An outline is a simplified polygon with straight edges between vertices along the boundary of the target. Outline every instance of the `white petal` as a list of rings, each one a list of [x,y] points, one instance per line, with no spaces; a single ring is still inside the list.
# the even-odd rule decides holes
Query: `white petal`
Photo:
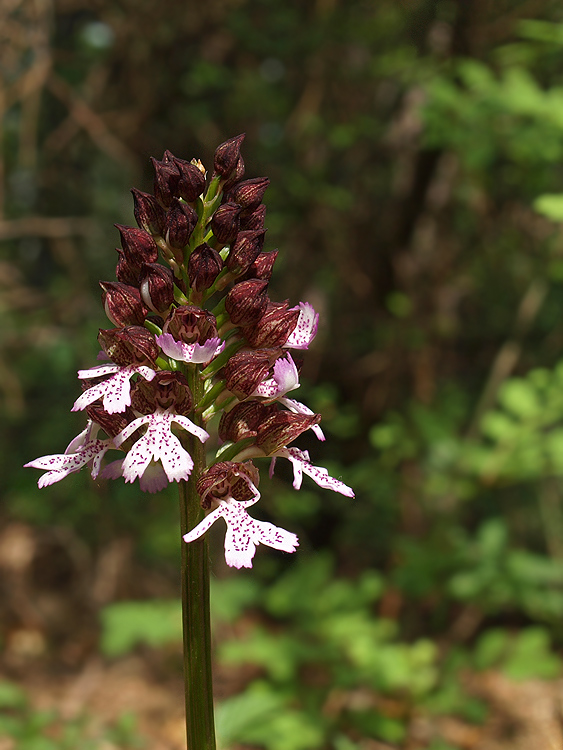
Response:
[[[202,428],[196,425],[188,418],[182,415],[172,414],[172,421],[178,423],[181,427],[195,436],[202,442],[204,442],[210,437],[208,433]]]
[[[151,415],[145,415],[134,420],[130,423],[115,437],[113,441],[115,446],[118,447],[127,439],[142,425],[149,422],[151,418]]]
[[[87,369],[78,371],[78,379],[93,379],[97,377],[100,377],[118,372],[121,367],[121,365],[113,364],[100,365]]]
[[[221,504],[219,507],[210,513],[195,527],[183,536],[184,541],[189,542],[193,541],[202,536],[223,513],[223,507]]]
[[[159,442],[154,455],[161,460],[162,465],[169,481],[178,481],[188,478],[193,468],[193,461],[190,455],[182,446],[179,439],[170,431],[166,432],[163,429],[158,435]]]
[[[280,550],[288,552],[294,552],[299,544],[297,536],[293,533],[267,522],[253,519],[252,530],[252,535],[254,540]]]

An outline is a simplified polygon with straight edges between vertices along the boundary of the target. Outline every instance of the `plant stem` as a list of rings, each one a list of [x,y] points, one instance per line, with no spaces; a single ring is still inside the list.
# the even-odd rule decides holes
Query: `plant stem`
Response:
[[[216,750],[214,720],[212,679],[208,547],[206,534],[204,537],[187,544],[182,541],[181,563],[184,666],[187,743],[188,750]],[[189,436],[189,451],[194,461],[194,467],[188,481],[179,483],[181,530],[182,535],[188,532],[202,520],[204,514],[196,487],[197,481],[206,464],[203,444],[195,436]],[[198,368],[191,366],[188,376],[195,404],[204,395]],[[192,419],[199,424],[199,415],[192,415]]]

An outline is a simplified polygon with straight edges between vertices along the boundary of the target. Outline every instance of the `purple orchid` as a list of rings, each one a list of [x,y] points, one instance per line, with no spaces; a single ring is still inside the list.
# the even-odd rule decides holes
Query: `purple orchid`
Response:
[[[99,399],[103,399],[103,407],[108,414],[122,413],[131,403],[131,385],[130,381],[134,374],[140,374],[145,380],[150,381],[155,377],[155,370],[145,365],[134,364],[125,366],[114,364],[96,366],[90,369],[78,371],[78,379],[90,379],[110,374],[113,376],[106,380],[93,386],[85,391],[81,395],[75,402],[71,411],[77,411],[82,410]]]
[[[300,302],[299,305],[291,309],[295,310],[299,309],[300,312],[297,324],[284,345],[284,348],[307,349],[316,335],[318,326],[319,316],[315,311],[311,304],[306,302]]]
[[[297,368],[289,351],[285,357],[278,359],[274,365],[272,377],[262,381],[251,395],[254,396],[259,396],[272,401],[277,401],[285,406],[292,412],[301,414],[310,415],[315,413],[302,403],[296,400],[284,397],[286,393],[299,387],[299,378]],[[311,429],[319,440],[323,441],[326,439],[320,425],[313,425]]]
[[[270,467],[270,476],[273,475],[276,459],[278,457],[287,458],[291,463],[293,467],[294,477],[293,485],[294,489],[299,490],[302,483],[303,474],[310,476],[316,484],[322,488],[329,489],[349,497],[355,497],[353,490],[342,482],[330,476],[325,468],[311,465],[308,451],[302,451],[294,447],[284,447],[274,453]]]
[[[225,343],[220,338],[216,337],[208,339],[204,344],[194,343],[188,344],[181,341],[176,341],[171,333],[164,333],[156,337],[156,340],[164,354],[178,361],[188,362],[201,364],[208,362],[225,349]]]
[[[56,454],[44,456],[27,463],[24,467],[28,467],[47,470],[38,480],[38,487],[42,488],[62,480],[71,473],[78,471],[84,466],[92,462],[91,474],[94,479],[98,476],[102,459],[108,449],[114,447],[111,439],[95,439],[100,427],[89,419],[87,427],[69,443],[64,454]]]
[[[190,455],[182,446],[179,439],[172,433],[172,424],[175,423],[185,430],[194,435],[202,442],[208,439],[209,434],[186,417],[167,409],[157,408],[154,413],[142,416],[134,420],[114,438],[114,443],[117,448],[142,425],[148,425],[146,432],[133,446],[128,452],[120,468],[125,481],[129,483],[143,476],[149,468],[149,476],[153,471],[150,467],[151,461],[160,462],[167,477],[170,482],[188,479],[193,467],[193,461]]]
[[[204,534],[219,517],[223,517],[227,525],[227,529],[225,537],[225,559],[228,565],[239,569],[243,567],[251,568],[257,545],[261,543],[286,552],[294,552],[299,544],[297,536],[293,533],[269,523],[252,518],[245,509],[256,503],[261,498],[258,489],[248,480],[248,485],[254,496],[248,500],[238,501],[233,496],[228,496],[193,529],[183,536],[184,541],[189,542],[194,541]]]

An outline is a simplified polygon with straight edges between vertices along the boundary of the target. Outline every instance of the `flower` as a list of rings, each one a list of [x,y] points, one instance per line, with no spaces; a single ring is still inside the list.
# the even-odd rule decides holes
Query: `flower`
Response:
[[[273,474],[275,463],[277,457],[283,457],[288,459],[292,463],[294,475],[293,487],[297,490],[301,488],[303,473],[311,477],[316,484],[322,488],[329,489],[349,497],[355,497],[353,490],[342,482],[330,476],[325,468],[312,465],[307,451],[302,451],[294,447],[290,448],[285,447],[278,450],[273,454],[270,469],[270,478]]]
[[[219,506],[212,511],[195,527],[183,536],[184,541],[189,542],[194,541],[204,534],[219,517],[223,517],[227,525],[227,529],[225,537],[225,559],[228,565],[239,569],[242,567],[251,568],[257,545],[261,543],[286,552],[294,552],[299,543],[296,535],[272,524],[252,518],[245,509],[260,500],[260,493],[253,483],[247,479],[248,485],[254,496],[247,500],[239,501],[230,495],[219,501]]]
[[[296,325],[284,345],[285,348],[306,349],[314,338],[317,332],[319,316],[308,302],[301,302],[294,308],[290,310],[299,310],[299,317]]]
[[[207,340],[204,344],[194,343],[185,343],[181,341],[176,341],[170,333],[163,333],[155,338],[165,355],[179,361],[198,363],[206,363],[222,352],[225,347],[225,342],[222,342],[220,338],[214,337]]]
[[[131,405],[130,381],[134,374],[138,373],[146,380],[151,381],[155,376],[155,370],[145,365],[132,364],[125,366],[114,364],[96,366],[90,369],[78,371],[78,378],[87,379],[113,374],[110,378],[93,386],[85,391],[81,395],[75,402],[71,411],[82,410],[102,397],[104,410],[109,414],[119,413],[125,411],[127,407]]]
[[[157,407],[154,412],[135,419],[114,438],[114,443],[117,448],[142,425],[148,424],[146,432],[140,439],[136,441],[123,460],[120,470],[126,482],[132,482],[137,478],[142,478],[147,470],[152,474],[151,461],[160,461],[169,482],[188,478],[193,467],[193,461],[190,455],[182,446],[179,439],[172,433],[171,426],[175,423],[198,438],[203,443],[210,436],[207,432],[193,423],[190,419],[171,410]],[[107,475],[114,477],[115,469]]]
[[[89,419],[87,427],[69,443],[64,454],[56,454],[44,456],[27,463],[23,467],[28,468],[46,469],[47,473],[43,474],[37,482],[40,489],[63,479],[71,473],[78,471],[85,465],[92,462],[91,476],[95,479],[98,475],[102,459],[107,450],[113,446],[113,441],[109,439],[103,440],[95,438],[100,427]]]
[[[275,362],[273,370],[273,377],[265,380],[260,383],[251,395],[275,400],[287,407],[292,412],[305,415],[312,415],[315,413],[302,403],[296,400],[284,397],[286,393],[299,387],[298,371],[296,366],[289,352],[288,351],[286,358],[280,358]],[[323,441],[326,439],[320,425],[312,425],[311,429],[319,440]]]

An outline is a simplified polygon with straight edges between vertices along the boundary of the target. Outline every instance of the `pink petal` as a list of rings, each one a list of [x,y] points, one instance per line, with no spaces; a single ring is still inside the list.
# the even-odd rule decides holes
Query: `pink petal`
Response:
[[[178,361],[197,363],[203,363],[207,362],[221,352],[224,348],[226,344],[216,337],[208,340],[205,344],[201,345],[198,343],[188,344],[176,341],[171,334],[165,333],[156,337],[156,341],[166,356],[168,356]]]
[[[308,303],[299,302],[299,306],[300,314],[295,328],[285,343],[284,347],[288,348],[307,349],[309,345],[315,337],[317,330],[319,317],[312,306]]]

